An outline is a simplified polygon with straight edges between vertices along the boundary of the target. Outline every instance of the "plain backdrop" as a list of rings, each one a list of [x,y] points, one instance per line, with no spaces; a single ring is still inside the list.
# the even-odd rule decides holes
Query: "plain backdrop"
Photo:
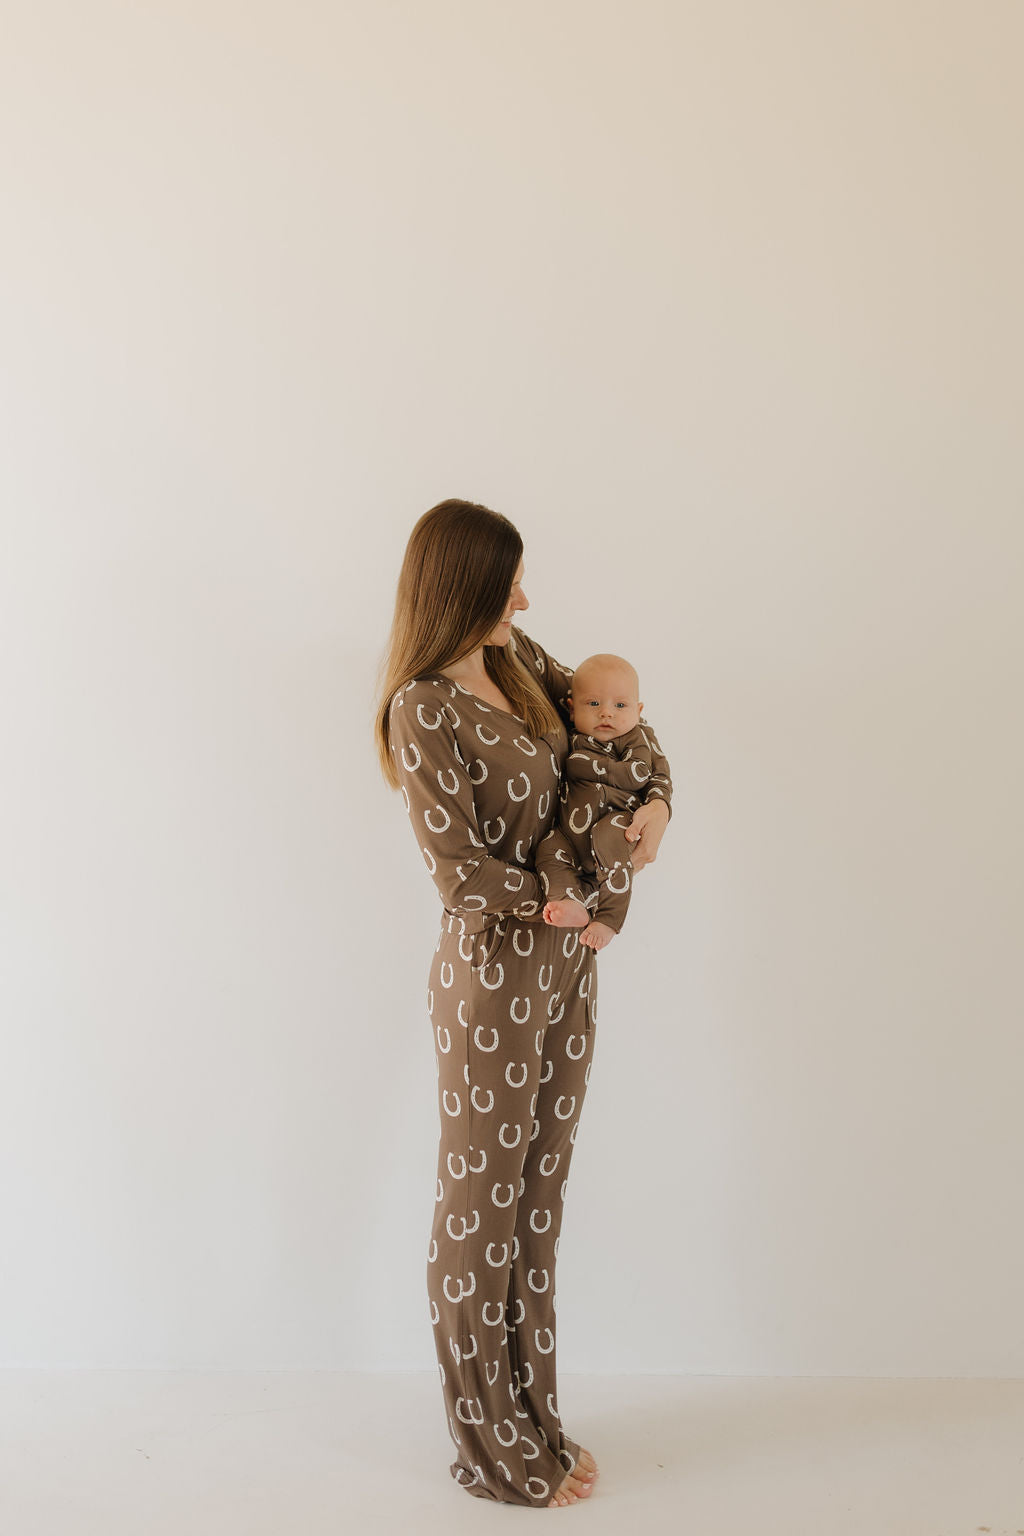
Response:
[[[0,95],[3,154],[0,751],[0,1362],[7,1366],[433,1368],[425,1279],[437,1136],[434,1057],[424,994],[440,909],[400,804],[377,774],[370,724],[399,565],[412,522],[442,496],[479,499],[511,516],[526,540],[526,631],[567,664],[599,648],[629,655],[675,776],[675,813],[657,863],[640,877],[626,930],[603,954],[596,1060],[570,1181],[558,1276],[563,1370],[806,1375],[1024,1376],[1022,925],[1024,914],[1022,556],[1024,8],[1015,0],[515,0],[145,0],[4,3]]]

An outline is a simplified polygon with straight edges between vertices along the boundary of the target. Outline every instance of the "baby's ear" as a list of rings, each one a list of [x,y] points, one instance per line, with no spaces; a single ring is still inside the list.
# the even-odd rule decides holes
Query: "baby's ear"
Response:
[[[566,697],[566,702],[567,708],[570,718],[574,719],[574,707],[572,694],[570,691]]]

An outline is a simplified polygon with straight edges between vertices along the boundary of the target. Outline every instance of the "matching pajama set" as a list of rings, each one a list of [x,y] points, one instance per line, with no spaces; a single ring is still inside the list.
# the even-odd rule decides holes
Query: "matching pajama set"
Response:
[[[529,735],[522,719],[478,698],[440,672],[419,677],[395,693],[389,715],[391,743],[412,828],[444,905],[426,993],[437,1059],[440,1132],[435,1209],[426,1264],[429,1304],[449,1429],[456,1449],[451,1475],[474,1496],[521,1505],[544,1507],[580,1454],[578,1445],[562,1428],[557,1404],[555,1269],[567,1176],[591,1066],[597,1005],[596,954],[572,931],[543,923],[544,892],[534,866],[537,846],[555,822],[568,739],[564,724],[540,738]],[[516,653],[536,674],[564,715],[572,674],[516,628]]]
[[[634,728],[609,742],[580,732],[571,735],[561,791],[558,824],[541,840],[535,863],[548,899],[571,897],[587,906],[590,913],[618,934],[628,910],[632,883],[632,846],[624,836],[636,807],[657,797],[669,803],[672,789],[669,766],[649,725],[642,718]]]

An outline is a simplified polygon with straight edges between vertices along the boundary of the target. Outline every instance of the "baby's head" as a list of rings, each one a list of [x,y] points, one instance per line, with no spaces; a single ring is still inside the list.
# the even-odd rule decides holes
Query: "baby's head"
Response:
[[[577,731],[600,740],[611,740],[632,730],[638,723],[644,707],[638,696],[639,688],[638,675],[632,666],[620,656],[602,653],[589,657],[575,669],[572,688],[568,702],[574,726]]]

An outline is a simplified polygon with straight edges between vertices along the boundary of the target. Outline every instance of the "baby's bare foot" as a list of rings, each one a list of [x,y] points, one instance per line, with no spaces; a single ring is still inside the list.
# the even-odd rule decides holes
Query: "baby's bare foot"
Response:
[[[604,948],[615,936],[615,931],[605,924],[597,920],[592,920],[588,925],[584,933],[580,934],[580,943],[592,948],[596,951]]]
[[[570,897],[547,902],[543,911],[544,921],[550,925],[564,927],[585,927],[589,922],[589,914],[583,904]]]

